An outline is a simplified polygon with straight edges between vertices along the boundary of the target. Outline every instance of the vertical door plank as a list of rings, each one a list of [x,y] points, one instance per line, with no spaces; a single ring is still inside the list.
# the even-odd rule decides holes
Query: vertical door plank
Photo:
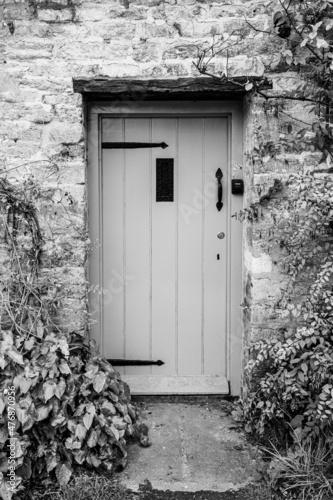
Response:
[[[181,118],[179,125],[179,178],[178,183],[179,195],[179,203],[178,212],[179,216],[178,255],[178,357],[179,365],[178,369],[179,375],[201,375],[201,362],[202,352],[201,347],[202,291],[202,178],[203,146],[202,148],[203,118]]]
[[[123,257],[123,213],[124,201],[123,197],[124,177],[124,150],[102,150],[102,208],[103,214],[100,215],[103,221],[102,228],[103,239],[101,242],[103,259],[102,263],[103,281],[102,286],[105,291],[103,295],[103,302],[104,344],[103,355],[108,358],[125,358],[123,333],[124,315]],[[105,117],[102,121],[102,141],[123,141],[123,119],[118,118],[112,119]]]
[[[226,297],[228,254],[227,256],[228,241],[230,237],[228,233],[228,199],[230,187],[228,172],[228,123],[227,118],[205,118],[205,158],[204,181],[204,191],[206,202],[203,237],[204,247],[204,316],[203,320],[204,356],[204,375],[226,375],[226,332],[227,324]],[[223,189],[223,207],[220,212],[216,209],[217,195],[217,181],[215,175],[219,167],[223,173],[222,183]],[[218,239],[216,234],[222,231],[226,234],[224,239]],[[220,260],[216,259],[219,254]]]
[[[153,335],[152,344],[152,356],[154,360],[160,359],[166,363],[160,367],[153,367],[152,373],[156,375],[175,375],[176,371],[175,364],[176,357],[175,318],[176,244],[176,210],[177,204],[176,195],[177,163],[176,152],[177,130],[177,118],[157,118],[153,120],[152,138],[153,142],[164,142],[168,144],[168,149],[152,149],[152,242],[152,331]],[[174,158],[174,202],[156,202],[156,158]]]
[[[126,164],[126,233],[125,252],[126,256],[125,279],[127,283],[125,288],[126,304],[126,359],[149,359],[151,355],[151,266],[150,262],[151,208],[151,187],[150,183],[151,157],[151,148],[129,149],[125,150]],[[150,142],[151,138],[150,129],[150,118],[127,118],[125,122],[125,141],[136,142]],[[149,366],[126,367],[126,374],[148,374],[152,371]]]

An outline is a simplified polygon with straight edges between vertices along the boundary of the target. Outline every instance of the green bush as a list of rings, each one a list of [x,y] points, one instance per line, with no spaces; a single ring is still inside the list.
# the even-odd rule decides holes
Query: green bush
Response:
[[[2,479],[0,486],[0,495],[6,500],[10,498],[14,490],[35,481],[57,480],[60,485],[66,485],[71,477],[73,465],[80,464],[103,470],[110,471],[117,467],[124,467],[126,463],[126,437],[135,434],[136,412],[131,404],[128,386],[121,380],[120,376],[107,361],[98,357],[87,340],[78,334],[64,335],[49,333],[43,339],[32,335],[25,340],[9,331],[2,331],[2,339],[0,349],[0,364],[1,372],[0,381],[1,393],[6,395],[0,398],[1,429],[0,436],[0,456]],[[14,463],[16,481],[15,488],[11,488],[12,483],[8,482],[9,462],[8,444],[15,442]]]

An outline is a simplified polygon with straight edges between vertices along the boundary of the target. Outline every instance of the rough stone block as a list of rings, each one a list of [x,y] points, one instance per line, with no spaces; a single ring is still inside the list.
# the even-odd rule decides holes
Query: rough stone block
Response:
[[[82,111],[81,107],[75,106],[71,106],[64,104],[58,104],[54,106],[55,119],[57,119],[60,121],[70,122],[75,123],[81,123],[82,121],[83,116],[82,115]]]
[[[99,64],[99,76],[116,77],[131,77],[140,75],[140,68],[139,64],[127,62],[121,65],[115,62],[111,63],[103,63]]]
[[[63,9],[59,10],[59,9],[55,10],[51,9],[41,9],[43,10],[38,9],[37,12],[38,19],[41,21],[53,23],[57,23],[68,22],[73,21],[74,17],[74,14],[72,9]]]
[[[81,124],[75,124],[63,122],[58,122],[54,121],[46,128],[44,128],[43,143],[44,148],[48,143],[74,144],[80,142],[83,138],[83,130]]]
[[[244,252],[244,263],[247,269],[254,275],[266,273],[270,273],[272,270],[272,262],[271,258],[267,253],[263,253],[257,257],[253,256],[251,252],[247,248]]]
[[[156,44],[149,42],[151,43],[142,43],[133,47],[133,54],[132,56],[135,61],[139,62],[143,62],[156,61],[158,58],[158,49],[156,45]]]
[[[180,32],[181,36],[186,37],[204,37],[208,36],[221,35],[223,32],[223,26],[221,22],[214,22],[205,20],[201,22],[195,20],[187,21],[179,20]]]
[[[177,31],[174,26],[170,26],[166,24],[161,25],[154,23],[149,23],[145,22],[143,23],[137,24],[136,36],[143,40],[153,39],[158,38],[169,38],[174,36]]]
[[[11,20],[20,21],[29,18],[29,6],[27,2],[23,2],[13,3],[11,2],[3,7],[2,12],[2,20]],[[1,2],[1,4],[3,5],[4,2]],[[15,23],[18,24],[20,23]]]
[[[150,64],[145,67],[142,68],[142,75],[149,78],[158,78],[163,76],[166,75],[166,70],[165,66],[160,66],[162,65],[155,66]]]
[[[111,18],[110,11],[110,5],[106,3],[104,4],[97,4],[94,2],[84,2],[83,6],[78,9],[77,15],[77,19],[81,22],[91,22],[104,21]]]
[[[126,41],[132,41],[136,31],[136,24],[126,20],[120,21],[116,21],[112,20],[107,22],[99,23],[97,25],[91,32],[99,36],[104,40],[110,39],[112,41],[120,43],[120,42],[124,43]]]
[[[165,67],[166,65],[166,69],[167,75],[172,76],[185,76],[189,75],[189,71],[187,67],[183,64],[180,63],[176,64],[172,63],[172,64],[166,62]]]
[[[252,278],[252,289],[251,293],[253,301],[268,301],[275,300],[279,298],[281,294],[279,283],[268,278],[260,279],[256,279]]]
[[[200,44],[196,44],[192,43],[187,44],[185,43],[179,43],[163,51],[163,59],[195,59],[197,56],[200,48]]]

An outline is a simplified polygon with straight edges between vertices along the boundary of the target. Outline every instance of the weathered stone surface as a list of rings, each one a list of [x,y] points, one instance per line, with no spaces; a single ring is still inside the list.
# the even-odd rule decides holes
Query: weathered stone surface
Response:
[[[127,490],[138,491],[140,485],[148,479],[153,490],[168,491],[171,497],[174,491],[181,492],[190,498],[198,497],[207,498],[212,497],[212,493],[219,494],[224,498],[223,492],[229,492],[231,498],[237,495],[237,491],[252,482],[259,480],[259,467],[261,459],[260,455],[246,443],[245,436],[232,429],[233,421],[228,417],[221,414],[221,408],[209,408],[199,403],[192,404],[172,403],[152,403],[145,405],[143,416],[149,426],[152,446],[148,449],[135,444],[129,448],[130,459],[128,467],[120,476],[120,480]]]
[[[156,61],[158,58],[159,54],[157,45],[153,43],[149,43],[145,42],[134,46],[133,49],[133,54],[132,56],[135,61],[139,62],[143,62]]]
[[[72,9],[66,9],[58,10],[48,9],[38,10],[38,19],[42,21],[49,22],[53,22],[57,23],[68,22],[73,20],[73,13]]]
[[[46,128],[45,126],[43,133],[43,143],[44,147],[49,143],[75,144],[79,142],[83,139],[83,130],[81,124],[77,124],[73,125],[72,123],[60,122],[54,121]]]
[[[254,275],[265,273],[270,273],[272,270],[272,262],[271,257],[267,254],[263,253],[258,257],[254,257],[248,249],[245,249],[244,254],[244,263],[247,268],[251,270]]]
[[[163,52],[163,59],[175,59],[179,58],[182,59],[186,59],[190,58],[195,59],[197,56],[199,49],[199,45],[191,43],[188,44],[184,43],[178,43]]]

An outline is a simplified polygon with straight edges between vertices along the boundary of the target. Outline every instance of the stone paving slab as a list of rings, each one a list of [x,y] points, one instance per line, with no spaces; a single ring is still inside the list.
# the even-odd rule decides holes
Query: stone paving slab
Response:
[[[149,427],[149,434],[152,443],[150,447],[144,448],[137,444],[130,445],[128,449],[129,453],[129,463],[127,467],[120,475],[120,482],[131,491],[139,491],[141,485],[149,483],[154,490],[184,491],[193,492],[206,490],[215,492],[236,491],[245,487],[249,484],[261,480],[257,465],[260,461],[260,455],[256,448],[249,445],[246,441],[243,434],[236,430],[232,419],[220,408],[197,404],[155,402],[146,404],[143,414],[143,420]]]

